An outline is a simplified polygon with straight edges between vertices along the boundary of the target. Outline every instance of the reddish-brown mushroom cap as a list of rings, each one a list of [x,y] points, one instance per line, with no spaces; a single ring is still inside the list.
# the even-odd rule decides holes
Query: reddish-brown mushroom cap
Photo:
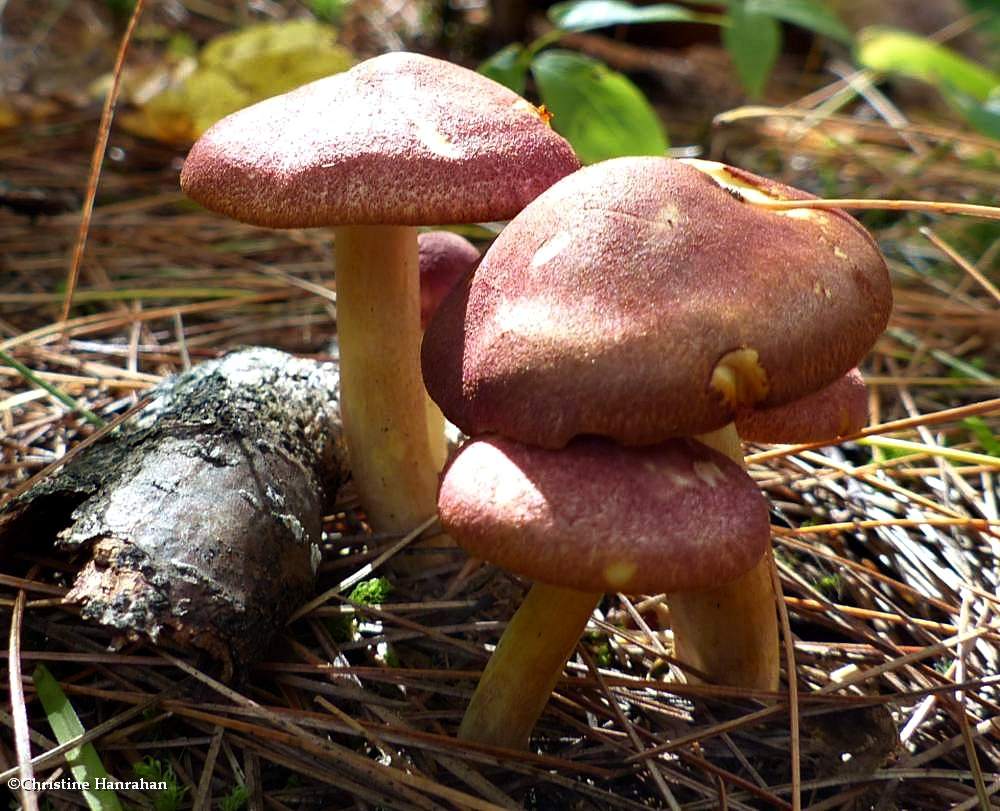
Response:
[[[467,443],[445,472],[439,496],[439,514],[445,530],[471,554],[538,581],[588,592],[621,591],[633,593],[691,590],[720,585],[745,573],[762,557],[770,538],[766,504],[756,486],[739,466],[721,454],[693,440],[685,439],[630,449],[601,438],[581,437],[560,451],[546,450],[494,436]]]
[[[783,404],[826,386],[856,365],[885,327],[891,305],[891,289],[885,264],[869,234],[850,216],[838,211],[765,209],[691,165],[663,158],[622,158],[587,167],[552,186],[510,223],[482,260],[474,277],[451,293],[428,327],[422,348],[426,388],[448,418],[468,434],[497,433],[542,446],[559,447],[578,434],[601,434],[628,444],[642,444],[719,429],[741,409]],[[733,168],[728,170],[741,185],[772,197],[803,200],[805,193]]]
[[[551,129],[537,109],[512,91],[475,72],[447,62],[412,53],[391,53],[366,61],[351,69],[241,110],[217,123],[194,145],[184,165],[180,183],[187,194],[209,208],[245,222],[272,227],[382,224],[421,225],[506,219],[514,215],[543,190],[580,165],[568,143]]]
[[[830,385],[805,397],[787,404],[766,409],[755,409],[737,415],[735,422],[738,433],[744,440],[766,443],[804,443],[831,440],[857,432],[866,425],[869,417],[868,392],[861,371],[853,369]]]
[[[418,237],[421,308],[421,326],[425,328],[430,319],[450,290],[476,267],[480,258],[479,250],[468,240],[454,232],[444,231],[422,232]]]

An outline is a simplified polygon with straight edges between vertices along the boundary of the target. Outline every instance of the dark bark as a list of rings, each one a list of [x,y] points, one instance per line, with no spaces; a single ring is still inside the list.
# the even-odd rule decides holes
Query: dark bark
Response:
[[[299,359],[272,349],[251,348],[205,363],[156,387],[153,401],[134,418],[6,506],[0,514],[0,549],[13,543],[25,548],[54,539],[60,548],[90,552],[67,599],[81,604],[83,616],[120,631],[125,638],[168,638],[181,646],[205,650],[222,660],[228,671],[260,654],[275,630],[310,596],[320,555],[321,517],[348,473],[339,415],[337,366]]]

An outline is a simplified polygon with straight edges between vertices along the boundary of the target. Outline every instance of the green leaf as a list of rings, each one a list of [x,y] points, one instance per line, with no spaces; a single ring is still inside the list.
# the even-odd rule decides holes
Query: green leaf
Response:
[[[553,49],[541,53],[533,60],[531,69],[537,83],[542,101],[553,114],[552,126],[569,141],[584,164],[627,155],[662,155],[668,147],[668,141],[658,116],[642,93],[626,76],[611,69],[601,62],[571,51]]]
[[[314,15],[320,20],[327,23],[338,24],[342,21],[343,16],[350,4],[351,0],[310,0],[309,5]]]
[[[621,0],[574,0],[570,2],[555,3],[548,11],[549,20],[558,28],[567,31],[582,31],[624,24],[683,21],[688,22],[702,22],[718,24],[722,21],[718,15],[700,14],[678,5],[664,3],[638,7]]]
[[[525,47],[518,43],[512,43],[490,57],[479,65],[478,71],[489,78],[507,87],[520,95],[524,95],[526,84],[528,65]]]
[[[941,45],[907,32],[881,27],[871,27],[863,30],[859,35],[857,58],[861,65],[874,70],[901,75],[927,82],[945,92],[949,89],[966,95],[981,103],[986,102],[1000,84],[1000,76]]]
[[[981,102],[973,97],[945,85],[941,89],[942,94],[951,106],[975,129],[982,134],[1000,141],[1000,86],[993,91],[985,102]]]
[[[747,0],[745,7],[748,13],[766,15],[798,26],[846,44],[852,44],[854,37],[850,31],[833,11],[820,0]]]
[[[32,676],[32,681],[50,727],[59,744],[66,744],[82,736],[85,730],[72,705],[56,680],[44,665],[38,665]],[[83,797],[91,811],[121,811],[122,807],[115,793],[111,790],[95,788],[97,778],[111,779],[93,745],[87,742],[83,746],[70,749],[65,754],[65,759],[75,780],[92,787],[82,790]]]
[[[781,45],[781,27],[771,15],[749,12],[748,5],[733,2],[730,9],[730,25],[722,29],[723,42],[733,61],[742,83],[751,97],[757,98],[762,95],[768,77],[778,56]]]
[[[976,438],[985,451],[990,455],[995,457],[1000,458],[1000,441],[993,433],[985,421],[981,417],[974,416],[962,420],[962,425],[970,431]]]

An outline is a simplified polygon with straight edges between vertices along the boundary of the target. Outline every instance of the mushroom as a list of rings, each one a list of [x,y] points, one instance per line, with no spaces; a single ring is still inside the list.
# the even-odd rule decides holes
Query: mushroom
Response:
[[[868,391],[861,373],[857,368],[852,370],[828,386],[789,404],[765,409],[749,410],[736,416],[735,425],[741,438],[752,442],[775,443],[797,443],[827,441],[855,433],[866,425],[869,417]]]
[[[649,444],[680,436],[694,436],[742,463],[742,450],[732,420],[743,410],[783,405],[828,385],[854,367],[885,327],[892,302],[887,268],[872,239],[856,221],[841,212],[810,209],[769,210],[753,203],[758,198],[805,199],[806,193],[723,164],[688,163],[662,158],[622,158],[587,167],[555,184],[511,222],[484,257],[475,275],[451,293],[427,328],[422,351],[425,384],[445,415],[469,436],[495,433],[541,447],[559,448],[580,434],[607,436],[627,445]],[[749,572],[733,582],[705,592],[668,593],[679,657],[715,682],[774,690],[778,683],[777,628],[768,559],[764,558]]]
[[[353,474],[373,527],[383,531],[408,530],[434,512],[438,476],[427,428],[419,364],[420,324],[416,225],[508,219],[551,184],[580,165],[567,142],[553,132],[538,109],[509,90],[479,74],[434,58],[408,53],[391,53],[237,112],[211,127],[191,149],[180,177],[183,190],[206,207],[248,223],[279,228],[334,226],[343,419]]]
[[[778,680],[777,630],[774,620],[772,583],[769,562],[763,561],[737,580],[715,588],[668,595],[671,625],[675,641],[675,656],[706,674],[726,674],[727,683],[776,689]],[[742,464],[741,439],[758,442],[807,442],[831,440],[857,430],[868,421],[867,391],[859,371],[854,369],[824,388],[786,404],[740,412],[731,426],[698,438]],[[727,631],[727,620],[734,615],[743,618],[742,626],[755,630],[752,635]]]
[[[480,259],[480,252],[470,241],[458,234],[448,231],[430,231],[419,234],[418,241],[421,312],[421,328],[424,329],[446,295],[464,278],[473,272]]]
[[[653,445],[629,448],[599,437],[576,438],[561,450],[548,450],[493,436],[468,442],[444,472],[439,499],[440,518],[448,534],[472,554],[537,581],[512,620],[485,671],[460,727],[461,738],[516,748],[526,747],[529,735],[600,596],[607,591],[649,592],[703,588],[732,580],[754,566],[768,546],[769,526],[766,504],[755,484],[737,464],[692,439],[676,439]]]
[[[424,329],[443,299],[462,279],[472,273],[480,259],[480,252],[471,242],[458,234],[447,231],[432,231],[419,234],[418,243],[420,285],[420,310],[421,328]],[[444,466],[448,453],[447,442],[435,441],[440,437],[445,437],[445,419],[439,408],[429,397],[425,397],[428,436],[431,438],[431,452],[434,469],[439,470]]]

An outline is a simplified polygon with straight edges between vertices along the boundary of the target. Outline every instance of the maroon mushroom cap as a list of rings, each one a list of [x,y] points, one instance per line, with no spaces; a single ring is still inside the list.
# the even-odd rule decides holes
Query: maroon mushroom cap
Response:
[[[778,211],[754,204],[754,195],[792,199],[808,198],[804,192],[725,166],[726,185],[699,168],[666,158],[621,158],[584,168],[551,187],[510,223],[483,258],[475,274],[446,298],[426,331],[422,355],[426,388],[450,420],[470,436],[493,432],[533,444],[558,448],[578,433],[608,436],[630,445],[712,431],[731,421],[740,409],[785,404],[829,384],[855,366],[885,327],[892,302],[887,268],[870,235],[843,212],[808,209]]]
[[[767,506],[755,484],[739,466],[725,456],[691,439],[680,439],[631,449],[601,438],[580,437],[561,450],[546,450],[494,436],[467,443],[445,471],[439,497],[439,513],[444,530],[471,554],[534,580],[584,591],[653,592],[695,590],[716,586],[739,577],[760,560],[770,540]]]
[[[245,222],[272,227],[381,224],[416,225],[508,219],[554,182],[580,166],[569,144],[552,130],[537,108],[510,90],[477,73],[445,61],[410,53],[391,53],[362,62],[349,71],[325,78],[232,114],[211,127],[191,149],[181,175],[181,186],[189,196],[211,209]]]
[[[447,231],[433,231],[418,234],[421,308],[421,325],[424,329],[441,302],[455,285],[475,268],[480,258],[480,252],[470,241],[455,233]]]
[[[826,441],[857,432],[866,425],[869,417],[868,392],[861,371],[854,369],[825,388],[787,404],[766,409],[755,409],[737,415],[735,422],[740,437],[749,441],[768,443],[802,443]]]

